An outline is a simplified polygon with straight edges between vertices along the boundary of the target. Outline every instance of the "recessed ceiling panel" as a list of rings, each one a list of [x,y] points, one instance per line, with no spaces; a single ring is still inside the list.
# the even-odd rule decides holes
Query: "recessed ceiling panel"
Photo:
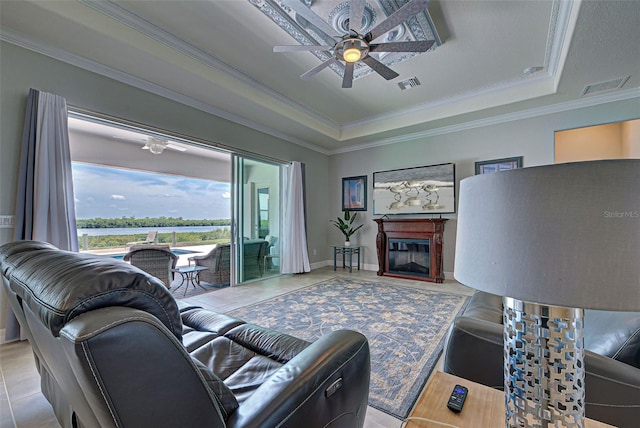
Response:
[[[350,0],[339,2],[332,0],[247,0],[267,16],[285,32],[301,45],[326,45],[333,46],[336,42],[336,38],[307,20],[288,5],[292,1],[299,1],[333,30],[335,35],[341,36],[347,34],[354,28],[361,34],[366,34],[411,0],[365,0],[361,26],[355,27],[349,22],[350,10]],[[376,38],[376,42],[383,43],[421,41],[434,41],[429,51],[435,50],[442,42],[427,9],[426,9]],[[411,52],[373,52],[369,55],[388,67],[392,67],[410,58],[425,53]],[[357,79],[372,73],[373,69],[358,61],[353,72],[353,78]],[[315,56],[322,62],[329,60],[334,55],[327,51],[312,51],[305,54]],[[334,62],[328,67],[340,76],[343,76],[345,67],[342,62]]]

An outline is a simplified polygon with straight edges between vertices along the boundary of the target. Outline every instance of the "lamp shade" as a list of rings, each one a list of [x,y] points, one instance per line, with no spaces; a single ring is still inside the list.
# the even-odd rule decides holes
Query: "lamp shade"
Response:
[[[454,276],[461,284],[490,293],[541,304],[603,310],[633,311],[640,310],[640,159],[621,159],[560,164],[519,169],[473,176],[460,181],[457,235]]]

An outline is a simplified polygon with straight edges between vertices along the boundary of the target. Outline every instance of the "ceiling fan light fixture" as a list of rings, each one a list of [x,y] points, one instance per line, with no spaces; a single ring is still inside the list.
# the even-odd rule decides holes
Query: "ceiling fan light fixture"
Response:
[[[360,38],[354,37],[345,37],[342,41],[338,42],[335,47],[337,57],[349,63],[354,63],[365,57],[369,51],[369,45],[365,41]]]
[[[165,139],[154,137],[150,137],[147,142],[142,149],[149,150],[153,154],[157,155],[162,153],[168,145],[168,141]]]
[[[360,49],[356,47],[350,47],[346,49],[345,49],[343,53],[343,57],[346,62],[354,63],[361,59],[362,55]]]
[[[165,145],[160,143],[151,143],[149,146],[149,151],[153,154],[160,154],[164,151],[165,147]]]

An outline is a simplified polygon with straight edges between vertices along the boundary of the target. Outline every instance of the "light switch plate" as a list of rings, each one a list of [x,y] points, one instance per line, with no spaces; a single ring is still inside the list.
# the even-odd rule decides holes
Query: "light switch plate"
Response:
[[[0,215],[0,228],[13,228],[14,222],[14,216],[12,215]]]

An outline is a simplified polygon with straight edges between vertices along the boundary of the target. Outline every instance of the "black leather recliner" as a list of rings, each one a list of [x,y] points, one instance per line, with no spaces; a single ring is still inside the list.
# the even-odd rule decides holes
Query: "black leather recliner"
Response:
[[[585,310],[584,320],[585,372],[585,413],[587,417],[619,427],[638,427],[640,422],[640,313]],[[444,371],[448,373],[498,389],[504,389],[503,340],[503,314],[502,297],[477,291],[462,314],[455,319],[449,331],[444,358]]]
[[[362,427],[367,407],[370,367],[368,341],[359,333],[345,330],[333,332],[312,343],[227,316],[191,306],[180,307],[159,280],[132,266],[110,258],[62,251],[46,243],[31,241],[20,241],[0,246],[0,263],[4,284],[12,307],[32,346],[41,380],[42,392],[52,405],[62,427],[147,427]]]

